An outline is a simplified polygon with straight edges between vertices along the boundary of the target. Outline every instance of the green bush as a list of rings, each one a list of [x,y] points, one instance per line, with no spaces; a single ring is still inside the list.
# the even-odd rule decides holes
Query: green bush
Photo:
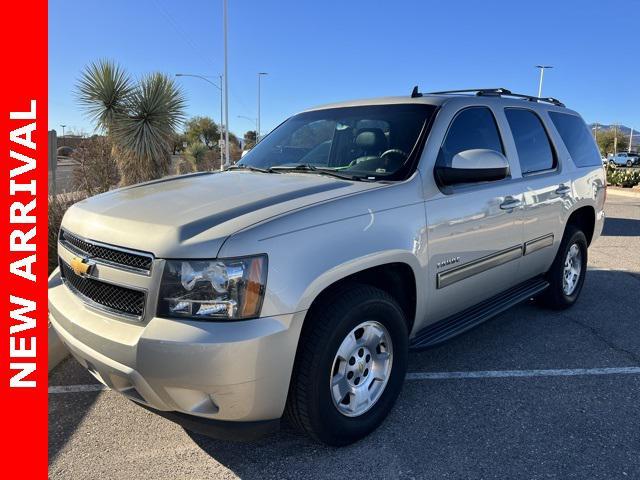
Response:
[[[607,170],[607,182],[609,185],[623,187],[633,187],[640,184],[640,169],[616,168],[608,165]]]

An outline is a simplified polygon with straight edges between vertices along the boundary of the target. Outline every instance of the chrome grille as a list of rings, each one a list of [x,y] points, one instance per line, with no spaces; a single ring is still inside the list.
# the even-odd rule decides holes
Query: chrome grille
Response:
[[[69,265],[60,258],[59,259],[60,271],[65,284],[88,304],[97,308],[113,313],[133,317],[140,318],[144,315],[145,299],[145,292],[108,283],[91,277],[81,276],[77,275]]]
[[[149,274],[153,261],[153,255],[142,252],[136,252],[112,246],[89,240],[85,240],[64,230],[60,230],[59,240],[61,244],[71,251],[80,255],[88,257],[95,261],[107,264],[116,268],[135,271],[141,273]]]

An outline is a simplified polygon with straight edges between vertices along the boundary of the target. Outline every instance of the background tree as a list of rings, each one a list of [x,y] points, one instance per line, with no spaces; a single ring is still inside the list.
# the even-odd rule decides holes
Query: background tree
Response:
[[[615,133],[613,129],[609,129],[607,130],[598,132],[598,138],[597,140],[598,146],[603,156],[606,156],[610,153],[614,153],[614,139]],[[628,136],[622,134],[618,130],[617,137],[617,152],[625,151],[628,149],[629,141]]]
[[[185,124],[185,133],[188,143],[195,143],[199,142],[207,146],[211,151],[219,140],[219,132],[218,125],[209,117],[197,116],[188,120]]]
[[[245,151],[254,147],[256,143],[256,138],[257,136],[256,131],[249,130],[251,131],[247,131],[244,135],[244,144]]]
[[[185,103],[184,95],[173,79],[166,74],[156,73],[145,76],[135,85],[124,70],[110,61],[102,60],[88,66],[82,73],[77,88],[77,96],[89,116],[107,135],[113,146],[112,153],[117,162],[121,177],[121,184],[127,185],[158,178],[168,173],[172,148],[172,137],[183,120]]]
[[[172,150],[173,156],[183,151],[186,143],[188,143],[187,137],[185,133],[181,133],[175,132],[172,137]]]

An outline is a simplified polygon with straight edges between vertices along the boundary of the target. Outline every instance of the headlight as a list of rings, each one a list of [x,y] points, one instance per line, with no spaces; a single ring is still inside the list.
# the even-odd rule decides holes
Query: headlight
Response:
[[[256,256],[231,259],[207,260],[167,260],[161,283],[158,308],[158,317],[183,317],[197,319],[243,319],[259,317],[265,290],[267,270],[267,255]]]

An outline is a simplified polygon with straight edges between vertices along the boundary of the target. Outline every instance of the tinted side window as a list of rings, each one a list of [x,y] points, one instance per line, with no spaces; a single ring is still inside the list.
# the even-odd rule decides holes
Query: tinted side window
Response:
[[[579,117],[575,115],[556,112],[549,112],[549,116],[559,133],[575,165],[579,167],[590,166],[601,166],[601,161],[600,154],[595,142],[584,121]]]
[[[442,145],[436,162],[436,166],[441,167],[450,167],[454,156],[463,151],[473,149],[488,149],[503,153],[503,149],[499,134],[494,117],[491,111],[484,107],[471,107],[460,112],[454,119],[450,126],[445,139]]]
[[[523,175],[529,173],[547,170],[551,169],[555,167],[555,157],[546,132],[539,117],[533,112],[529,110],[512,108],[504,110],[513,136],[517,151],[522,172]]]

